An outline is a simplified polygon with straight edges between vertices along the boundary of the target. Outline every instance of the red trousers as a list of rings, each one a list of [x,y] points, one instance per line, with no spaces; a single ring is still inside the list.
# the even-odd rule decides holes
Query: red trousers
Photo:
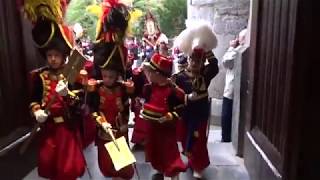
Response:
[[[140,117],[140,109],[136,109],[134,113],[135,115],[134,119],[135,123],[133,131],[132,136],[131,142],[133,143],[142,144],[145,142],[147,134],[148,134],[148,122],[147,122],[141,118]]]
[[[182,136],[184,129],[183,130],[184,126],[184,123],[181,119],[177,121],[176,128],[176,132],[177,140],[178,142],[182,142],[183,138],[183,134]]]
[[[84,148],[85,148],[93,142],[94,142],[96,135],[96,123],[92,118],[90,115],[88,115],[84,117],[83,124],[83,128],[84,130],[82,139],[83,147]]]
[[[189,163],[188,165],[194,170],[199,172],[203,170],[207,167],[208,167],[210,163],[208,151],[207,146],[207,134],[206,136],[207,129],[207,125],[208,121],[204,121],[200,123],[198,128],[197,131],[199,135],[198,137],[194,137],[193,140],[193,144],[189,155],[188,156]],[[187,127],[185,121],[182,125],[180,138],[181,136],[182,138],[182,144],[184,149],[185,149],[187,138]]]
[[[55,124],[51,122],[47,122],[42,128],[40,132],[39,156],[38,159],[38,172],[39,176],[50,179],[59,180],[74,180],[77,178],[82,176],[85,170],[85,161],[84,157],[82,153],[81,141],[77,130],[72,130],[68,129],[65,123]]]
[[[98,161],[100,170],[104,176],[109,177],[120,177],[124,179],[132,179],[132,178],[134,175],[134,170],[132,165],[127,166],[122,169],[118,171],[116,171],[114,167],[110,156],[104,145],[104,144],[108,142],[108,141],[103,140],[98,137],[96,141],[96,143],[98,150]],[[116,136],[119,137],[121,136]]]
[[[162,124],[155,122],[150,122],[150,127],[147,140],[145,149],[146,155],[147,160],[150,161],[153,168],[162,173],[166,176],[171,177],[176,176],[180,172],[186,171],[186,166],[183,162],[181,158],[177,143],[176,136],[176,127],[175,122],[167,122]]]

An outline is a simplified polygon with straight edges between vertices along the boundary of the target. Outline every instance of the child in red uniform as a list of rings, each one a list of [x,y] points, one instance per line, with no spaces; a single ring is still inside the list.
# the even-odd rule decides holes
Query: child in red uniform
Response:
[[[176,122],[179,118],[179,116],[183,107],[184,97],[184,92],[173,84],[167,79],[170,77],[172,68],[172,62],[162,55],[156,54],[151,58],[151,62],[144,62],[144,68],[148,69],[148,75],[151,83],[144,86],[143,95],[145,101],[141,115],[145,120],[149,122],[149,127],[145,150],[147,161],[148,159],[155,170],[156,170],[167,179],[178,179],[179,173],[185,171],[186,167],[181,159],[176,139]]]
[[[101,118],[102,114],[105,116],[109,126],[113,128],[115,138],[118,138],[122,136],[126,137],[128,142],[128,127],[129,107],[129,103],[128,88],[122,83],[118,82],[119,73],[116,69],[107,67],[102,69],[101,68],[101,73],[103,81],[103,85],[98,86],[97,90],[95,94],[91,94],[91,106],[94,111],[93,116],[96,118]],[[134,176],[134,171],[132,165],[130,165],[118,171],[115,170],[111,159],[109,154],[106,149],[104,145],[106,143],[112,141],[111,136],[102,128],[106,128],[104,124],[101,124],[102,127],[97,129],[97,135],[96,144],[98,148],[98,160],[100,169],[103,175],[107,177],[113,177],[113,179],[119,178],[126,179],[130,179]]]
[[[85,170],[85,160],[82,152],[82,148],[79,133],[79,123],[81,119],[75,115],[74,111],[77,97],[69,91],[66,83],[60,79],[65,60],[69,53],[71,48],[68,40],[62,37],[68,37],[68,33],[67,28],[62,28],[62,25],[59,25],[52,21],[41,19],[35,25],[33,31],[33,38],[40,48],[40,52],[44,55],[48,63],[48,67],[42,68],[32,72],[32,102],[30,105],[31,110],[37,122],[41,124],[39,151],[38,162],[38,170],[39,176],[55,180],[74,180],[82,176]],[[54,34],[51,36],[47,35]]]
[[[125,33],[128,25],[129,17],[128,9],[125,5],[113,0],[104,0],[102,4],[103,12],[97,24],[96,44],[95,44],[93,49],[94,59],[94,65],[97,72],[96,78],[102,78],[103,82],[102,85],[98,86],[96,91],[90,93],[89,103],[93,112],[93,116],[96,120],[100,128],[97,131],[96,144],[98,148],[98,159],[100,170],[104,176],[112,177],[114,179],[131,179],[134,174],[133,166],[129,165],[118,171],[116,171],[112,162],[111,158],[104,145],[112,140],[110,134],[106,133],[106,129],[113,127],[115,138],[123,136],[127,138],[128,142],[128,123],[129,109],[128,96],[132,91],[132,87],[128,87],[125,83],[120,83],[119,79],[125,79],[125,73],[127,62],[127,50],[124,46]],[[100,121],[105,115],[105,121]]]
[[[143,71],[142,67],[138,67],[138,68],[133,69],[132,76],[132,81],[134,82],[135,88],[134,96],[131,102],[131,109],[134,113],[134,122],[135,122],[133,131],[132,136],[131,142],[135,144],[133,148],[134,149],[136,149],[143,148],[146,139],[148,127],[148,123],[140,117],[140,113],[142,106],[140,100],[142,97],[142,92],[144,85],[148,83],[148,81]]]

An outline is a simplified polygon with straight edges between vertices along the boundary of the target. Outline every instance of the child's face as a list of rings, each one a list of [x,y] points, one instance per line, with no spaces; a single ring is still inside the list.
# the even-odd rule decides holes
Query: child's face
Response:
[[[155,83],[159,83],[159,84],[164,82],[167,78],[162,75],[158,72],[154,71],[150,71],[149,76],[150,82]]]
[[[188,63],[189,61],[188,68],[193,72],[199,72],[203,65],[203,63],[201,59],[197,58],[193,57],[195,58],[189,58],[189,59]]]
[[[105,86],[112,86],[118,79],[118,73],[116,71],[110,70],[101,70],[102,78],[103,78],[103,82]]]
[[[49,66],[53,69],[57,69],[61,68],[64,62],[64,57],[62,53],[56,50],[52,49],[46,52],[46,58]]]

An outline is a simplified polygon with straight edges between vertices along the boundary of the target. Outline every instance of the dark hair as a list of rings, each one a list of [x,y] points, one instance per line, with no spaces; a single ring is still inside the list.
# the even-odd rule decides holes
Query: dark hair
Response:
[[[53,38],[49,44],[44,48],[42,48],[43,53],[46,54],[47,52],[47,51],[51,50],[55,50],[61,53],[62,53],[62,54],[65,58],[69,55],[70,51],[70,49],[64,41],[63,43],[63,40],[57,38]]]

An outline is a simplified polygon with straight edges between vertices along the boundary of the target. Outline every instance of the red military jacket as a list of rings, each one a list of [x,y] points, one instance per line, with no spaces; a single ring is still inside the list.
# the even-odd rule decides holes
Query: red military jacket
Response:
[[[94,114],[102,112],[106,118],[107,122],[110,123],[113,129],[120,129],[121,126],[126,125],[128,124],[129,114],[129,100],[130,90],[128,90],[127,86],[121,83],[117,82],[114,86],[110,87],[107,87],[103,85],[102,85],[96,89],[98,90],[89,94],[88,95],[88,102],[90,106],[90,108],[93,113]],[[118,104],[117,106],[117,102],[121,102],[120,103],[123,108],[122,111],[120,110]]]
[[[174,119],[179,119],[183,112],[184,106],[184,99],[185,95],[182,89],[178,88],[176,85],[169,82],[168,84],[164,85],[161,86],[153,83],[147,84],[144,87],[143,92],[143,96],[145,100],[144,108],[143,113],[146,112],[146,116],[152,116],[152,114],[157,113],[161,113],[164,115],[168,115],[172,117]],[[152,110],[158,111],[160,112],[152,112],[148,115],[148,110],[146,111],[145,110],[146,107],[150,107],[151,112]]]
[[[33,112],[39,108],[48,110],[49,114],[49,121],[56,117],[63,117],[64,120],[70,119],[74,110],[73,108],[75,104],[77,98],[74,94],[70,93],[65,97],[63,97],[56,93],[55,89],[57,84],[59,80],[58,75],[54,74],[48,67],[44,67],[31,72],[31,80],[32,84],[30,85],[31,89],[30,88],[31,99],[30,108]],[[47,105],[50,104],[50,107]]]

